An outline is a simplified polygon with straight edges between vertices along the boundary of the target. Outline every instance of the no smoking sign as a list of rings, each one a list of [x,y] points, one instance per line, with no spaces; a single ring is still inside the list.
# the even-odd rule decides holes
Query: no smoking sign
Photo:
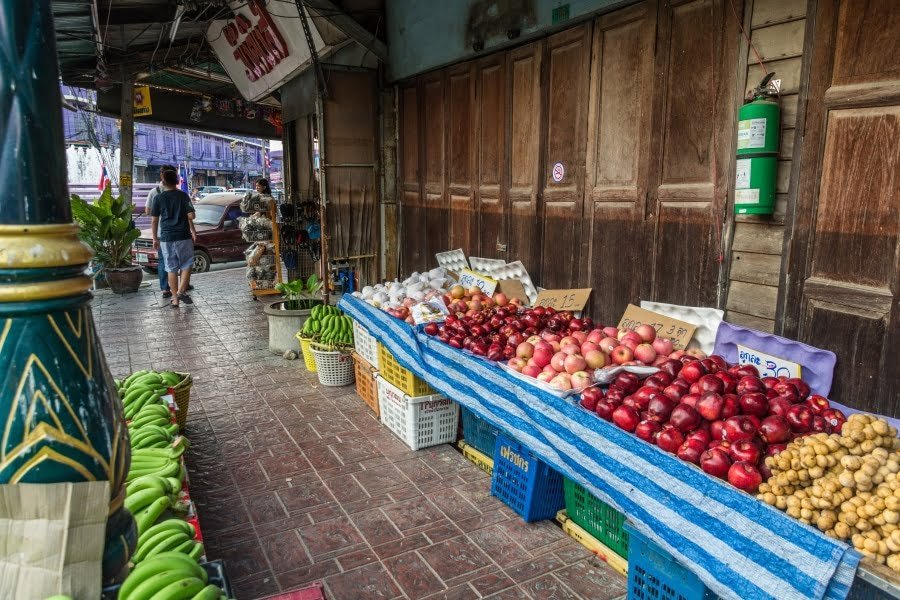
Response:
[[[558,162],[554,164],[552,171],[552,178],[555,183],[559,183],[563,180],[565,173],[565,169],[563,163]]]

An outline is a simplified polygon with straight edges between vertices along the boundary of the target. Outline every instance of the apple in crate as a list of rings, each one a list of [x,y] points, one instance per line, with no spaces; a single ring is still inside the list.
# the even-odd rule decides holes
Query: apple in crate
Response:
[[[511,358],[507,363],[509,367],[518,372],[523,372],[523,370],[527,365],[526,361],[521,358],[515,357],[517,358]]]

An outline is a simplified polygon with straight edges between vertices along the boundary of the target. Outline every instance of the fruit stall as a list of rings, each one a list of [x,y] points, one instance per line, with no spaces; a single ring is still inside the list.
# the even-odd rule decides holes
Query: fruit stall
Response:
[[[458,419],[464,432],[463,453],[492,475],[491,490],[527,521],[557,519],[567,531],[628,577],[629,598],[665,597],[664,587],[686,598],[834,598],[896,596],[900,559],[900,446],[895,420],[859,413],[828,400],[834,354],[720,321],[721,313],[702,308],[653,306],[658,312],[629,305],[618,326],[601,326],[579,312],[558,306],[577,291],[539,291],[527,278],[505,286],[480,273],[443,267],[343,296],[338,307],[353,320],[354,363],[357,391],[387,426],[413,449],[456,441]]]

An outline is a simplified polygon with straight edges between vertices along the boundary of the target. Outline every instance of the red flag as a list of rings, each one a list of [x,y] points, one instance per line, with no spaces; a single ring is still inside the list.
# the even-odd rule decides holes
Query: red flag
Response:
[[[111,183],[106,167],[103,164],[102,168],[101,175],[98,185],[98,190],[105,190],[106,186]]]

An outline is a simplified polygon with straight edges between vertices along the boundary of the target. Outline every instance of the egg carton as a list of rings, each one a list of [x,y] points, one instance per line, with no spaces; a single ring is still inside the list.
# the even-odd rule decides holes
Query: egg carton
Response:
[[[708,354],[712,354],[715,346],[717,332],[724,316],[724,311],[712,308],[685,306],[649,301],[641,301],[640,306],[641,308],[696,325],[696,330],[687,348],[697,348]]]
[[[469,268],[469,264],[462,249],[458,249],[450,251],[437,253],[435,255],[438,265],[459,274],[462,269]]]
[[[522,284],[526,294],[529,300],[529,304],[533,305],[538,295],[538,289],[533,282],[525,267],[521,261],[516,261],[507,264],[493,272],[490,276],[498,281],[502,281],[512,279],[518,279]]]
[[[507,264],[504,260],[484,258],[480,257],[471,257],[470,262],[473,270],[481,274],[492,277],[495,271],[502,268]]]

